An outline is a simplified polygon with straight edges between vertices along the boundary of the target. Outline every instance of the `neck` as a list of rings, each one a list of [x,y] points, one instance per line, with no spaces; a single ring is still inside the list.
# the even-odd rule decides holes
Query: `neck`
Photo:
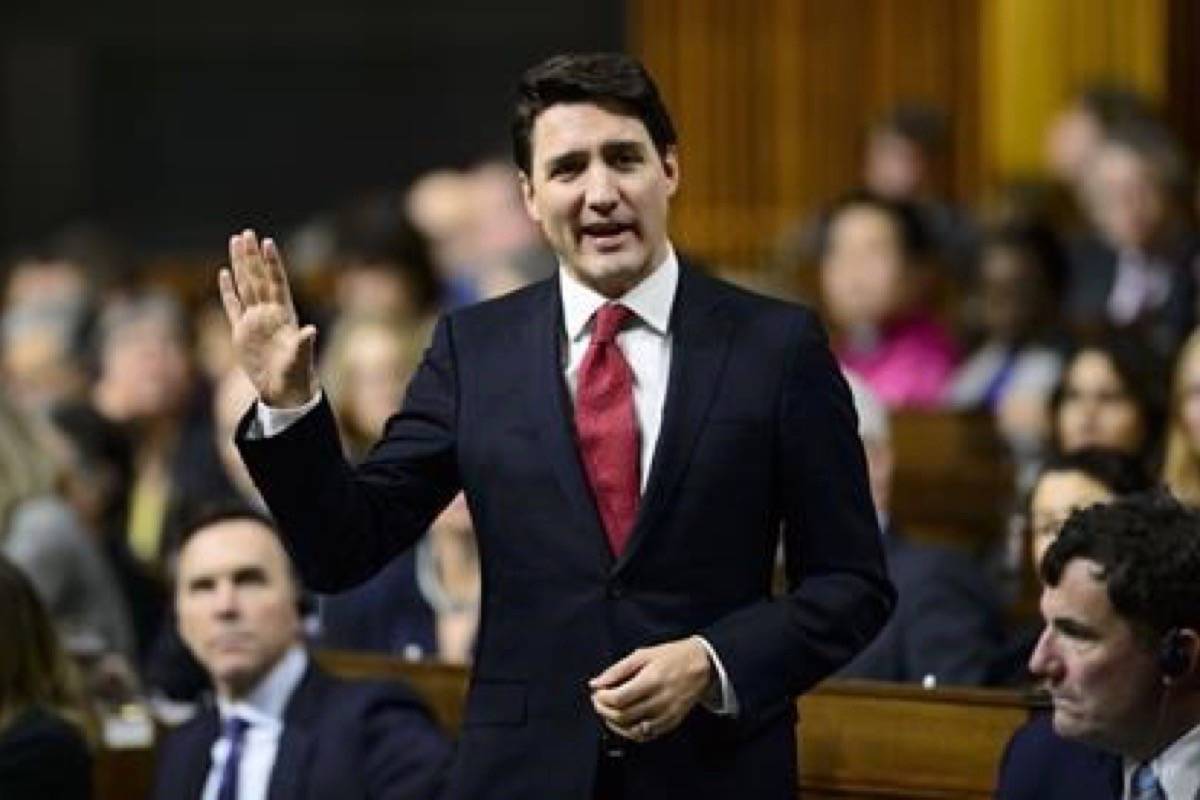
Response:
[[[1200,723],[1200,692],[1191,697],[1185,698],[1174,696],[1168,688],[1164,693],[1159,705],[1158,717],[1150,736],[1135,745],[1128,748],[1124,754],[1132,760],[1139,762],[1147,762],[1158,756]]]

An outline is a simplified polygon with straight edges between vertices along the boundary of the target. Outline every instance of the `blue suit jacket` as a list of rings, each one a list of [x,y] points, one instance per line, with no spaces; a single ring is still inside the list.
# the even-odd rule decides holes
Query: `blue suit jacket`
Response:
[[[1009,742],[1002,759],[997,782],[996,800],[1122,800],[1122,762],[1120,758],[1059,736],[1053,730],[1051,714],[1040,713],[1015,732]]]
[[[441,792],[450,758],[450,745],[418,699],[397,685],[339,681],[328,676],[311,663],[285,710],[283,731],[269,784],[268,800],[323,800],[327,798],[389,798],[393,800],[429,800]],[[161,746],[156,773],[155,800],[195,800],[200,798],[211,766],[211,748],[221,733],[217,708],[210,707],[172,733]]]
[[[479,540],[483,588],[477,658],[449,793],[452,798],[590,798],[604,733],[590,703],[587,680],[635,648],[702,633],[712,644],[728,672],[741,707],[737,720],[719,718],[697,707],[677,730],[646,745],[624,747],[629,797],[793,797],[796,785],[793,699],[850,659],[885,622],[895,597],[887,578],[850,396],[817,319],[807,310],[742,291],[683,267],[672,312],[672,365],[659,440],[630,544],[618,559],[610,551],[576,450],[570,400],[563,381],[561,299],[556,278],[454,313],[440,322],[402,408],[366,460],[355,469],[343,460],[333,419],[325,403],[276,438],[247,440],[248,414],[238,439],[244,459],[279,522],[303,576],[316,589],[330,592],[363,580],[419,537],[460,488],[465,491]],[[788,594],[773,599],[770,582],[781,530],[787,556]]]

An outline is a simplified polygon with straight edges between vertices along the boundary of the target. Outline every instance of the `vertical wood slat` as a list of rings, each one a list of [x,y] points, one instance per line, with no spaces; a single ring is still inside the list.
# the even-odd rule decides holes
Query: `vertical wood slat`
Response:
[[[1165,8],[1183,0],[740,0],[628,0],[632,47],[653,72],[680,128],[683,186],[673,213],[673,234],[681,245],[716,264],[750,268],[762,262],[782,229],[791,221],[808,215],[859,181],[863,132],[873,119],[900,101],[918,98],[949,111],[951,151],[942,186],[952,198],[965,202],[977,200],[989,183],[1040,164],[1042,131],[1050,115],[1068,91],[1102,69],[1160,97],[1165,87]]]
[[[977,96],[964,96],[961,75],[974,71],[955,62],[971,50],[956,39],[973,31],[960,31],[958,0],[786,0],[634,0],[629,6],[632,47],[654,74],[680,128],[683,184],[674,212],[673,233],[683,246],[719,265],[749,266],[760,262],[786,224],[820,207],[858,181],[864,128],[872,118],[904,98],[918,97],[958,111],[975,108]],[[973,172],[951,165],[948,185],[957,191]]]

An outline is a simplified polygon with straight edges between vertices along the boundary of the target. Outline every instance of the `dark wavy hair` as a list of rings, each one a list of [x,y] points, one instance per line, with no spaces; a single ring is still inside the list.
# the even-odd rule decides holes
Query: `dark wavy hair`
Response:
[[[1097,353],[1105,357],[1116,373],[1125,391],[1137,408],[1143,424],[1145,438],[1137,454],[1151,471],[1157,471],[1167,419],[1168,401],[1168,371],[1164,360],[1135,336],[1119,334],[1113,331],[1104,331],[1080,342],[1068,359],[1059,383],[1052,394],[1050,404],[1053,423],[1053,447],[1056,452],[1062,451],[1057,421],[1060,408],[1067,399],[1067,382],[1072,367],[1083,353]]]
[[[0,616],[4,621],[4,643],[0,650],[0,733],[17,716],[28,708],[37,707],[50,711],[77,726],[82,734],[90,738],[94,732],[85,704],[79,676],[63,649],[50,617],[28,577],[10,561],[0,555]]]
[[[1043,477],[1049,474],[1066,472],[1079,473],[1100,484],[1117,497],[1145,492],[1154,487],[1155,481],[1142,462],[1136,457],[1108,448],[1088,447],[1068,453],[1056,453],[1051,455],[1041,467],[1030,489],[1024,496],[1023,509],[1029,514],[1033,492]]]
[[[518,168],[528,176],[531,171],[531,135],[537,117],[553,105],[567,103],[592,103],[608,107],[637,118],[644,124],[661,157],[678,141],[673,123],[654,82],[642,64],[631,56],[619,53],[574,53],[554,56],[528,69],[519,81],[511,128],[513,158]]]
[[[1106,583],[1109,600],[1117,611],[1149,645],[1159,641],[1166,632],[1174,628],[1200,629],[1200,512],[1186,507],[1163,490],[1134,495],[1074,512],[1044,556],[1040,570],[1046,585],[1057,586],[1068,563],[1075,559],[1089,559],[1101,567],[1095,576]]]
[[[888,198],[866,189],[854,189],[838,199],[822,214],[818,242],[818,252],[821,259],[826,258],[832,226],[841,215],[851,210],[866,208],[881,213],[891,220],[899,238],[906,262],[913,263],[929,256],[933,249],[932,238],[916,206],[910,202]]]

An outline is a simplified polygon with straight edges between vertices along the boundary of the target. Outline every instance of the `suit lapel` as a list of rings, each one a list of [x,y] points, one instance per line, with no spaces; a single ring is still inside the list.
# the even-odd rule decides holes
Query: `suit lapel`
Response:
[[[713,282],[681,263],[678,288],[672,310],[671,329],[673,337],[670,374],[660,430],[645,494],[640,505],[638,517],[628,545],[614,566],[614,572],[619,571],[631,560],[648,534],[669,505],[675,487],[686,470],[697,437],[702,429],[724,366],[733,332],[733,319],[720,311],[720,297]]]
[[[180,777],[179,796],[201,798],[212,764],[211,758],[213,746],[220,734],[219,716],[215,708],[209,708],[203,712],[195,727],[185,733],[186,739],[179,744],[178,751],[183,762],[180,766]]]
[[[557,277],[544,284],[547,295],[536,304],[537,311],[531,315],[524,330],[522,351],[529,353],[534,378],[529,383],[531,392],[528,407],[533,415],[533,424],[543,452],[552,468],[563,492],[573,509],[577,529],[583,532],[582,540],[593,550],[594,563],[611,564],[612,557],[583,468],[575,438],[572,406],[563,375],[563,359],[562,352],[564,333],[561,294]]]
[[[310,662],[303,678],[286,707],[283,728],[274,765],[272,769],[267,795],[270,800],[294,800],[305,795],[307,768],[310,762],[309,753],[314,740],[311,728],[313,716],[320,705],[320,699],[326,687],[326,680]]]

